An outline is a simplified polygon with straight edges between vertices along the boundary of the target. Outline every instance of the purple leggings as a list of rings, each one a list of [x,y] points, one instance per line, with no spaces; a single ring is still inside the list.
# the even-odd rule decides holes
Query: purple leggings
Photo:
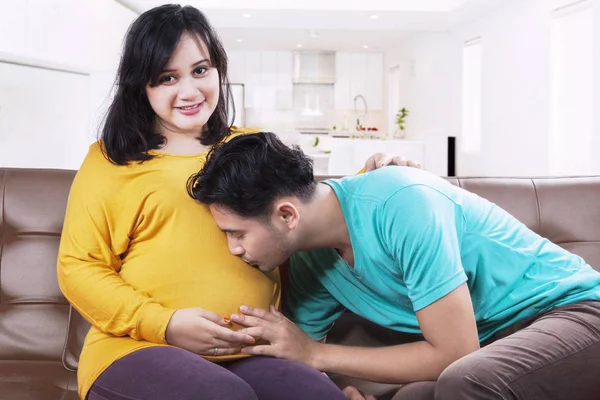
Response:
[[[151,347],[134,352],[118,360],[102,373],[92,387],[88,395],[88,400],[256,400],[318,400],[322,399],[345,400],[344,394],[325,375],[314,369],[303,364],[275,358],[256,356],[219,365],[206,360],[196,354],[174,347]]]

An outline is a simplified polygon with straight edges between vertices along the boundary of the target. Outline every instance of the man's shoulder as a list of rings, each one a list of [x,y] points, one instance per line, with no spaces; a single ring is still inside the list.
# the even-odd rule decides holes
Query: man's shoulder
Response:
[[[381,168],[377,170],[363,174],[325,181],[328,184],[334,188],[338,197],[342,196],[355,201],[365,200],[366,201],[385,202],[395,194],[402,190],[412,186],[419,185],[430,186],[435,184],[440,178],[428,172],[412,167],[394,167]]]

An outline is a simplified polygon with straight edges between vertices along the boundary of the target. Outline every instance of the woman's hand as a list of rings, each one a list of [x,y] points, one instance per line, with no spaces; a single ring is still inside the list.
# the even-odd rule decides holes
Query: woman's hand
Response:
[[[229,355],[239,353],[242,348],[255,343],[255,339],[250,335],[234,331],[227,327],[229,321],[220,316],[215,313],[199,308],[178,309],[172,316],[166,329],[166,340],[168,344],[205,356],[218,356]]]
[[[364,167],[364,171],[367,172],[383,167],[391,165],[404,166],[414,167],[418,168],[422,168],[421,164],[417,162],[412,160],[408,160],[403,156],[394,156],[383,153],[376,153],[367,160]]]
[[[345,395],[347,400],[376,400],[374,396],[370,395],[365,395],[359,391],[359,390],[352,386],[349,386],[342,390]]]
[[[267,344],[261,344],[254,346],[249,346],[242,349],[242,352],[248,354],[268,356],[286,359],[301,362],[313,367],[313,359],[319,343],[316,342],[307,335],[298,327],[272,306],[269,311],[264,310],[243,305],[240,309],[244,315],[232,315],[232,321],[247,327],[239,331],[270,342]]]

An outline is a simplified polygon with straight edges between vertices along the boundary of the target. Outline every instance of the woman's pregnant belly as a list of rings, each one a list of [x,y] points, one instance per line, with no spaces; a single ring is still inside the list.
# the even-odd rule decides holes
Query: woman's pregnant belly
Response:
[[[239,258],[220,251],[173,252],[175,251],[148,251],[142,254],[138,252],[132,253],[124,260],[120,273],[124,281],[142,293],[156,300],[166,307],[178,309],[199,307],[226,317],[239,312],[240,305],[247,305],[268,309],[270,304],[278,305],[280,293],[279,271],[275,271],[267,275],[248,265]]]

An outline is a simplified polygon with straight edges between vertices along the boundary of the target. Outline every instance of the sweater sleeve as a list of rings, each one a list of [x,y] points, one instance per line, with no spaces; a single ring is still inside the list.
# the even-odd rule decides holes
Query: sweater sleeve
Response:
[[[113,165],[105,160],[97,144],[92,146],[72,185],[67,206],[57,263],[57,275],[60,288],[67,299],[89,322],[104,332],[117,336],[129,336],[136,340],[144,340],[155,343],[165,343],[165,334],[168,323],[175,310],[166,308],[145,294],[136,290],[120,277],[121,257],[127,250],[129,242],[129,235],[134,225],[136,204],[130,204],[113,172],[118,168],[128,168]]]

